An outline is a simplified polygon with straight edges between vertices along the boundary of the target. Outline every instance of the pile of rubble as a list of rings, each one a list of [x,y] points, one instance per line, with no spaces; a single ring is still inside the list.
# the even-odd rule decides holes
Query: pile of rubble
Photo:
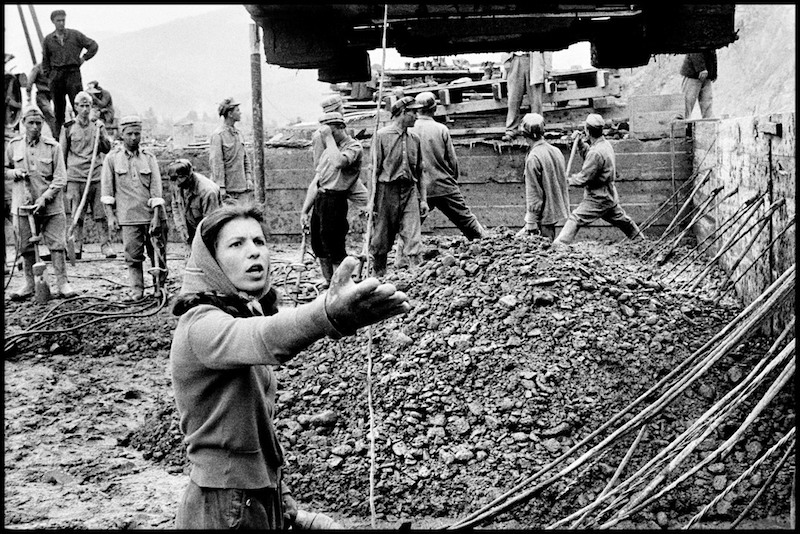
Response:
[[[380,517],[389,521],[425,516],[458,518],[481,507],[564,452],[656,382],[728,323],[738,311],[733,304],[675,293],[647,277],[649,267],[640,261],[638,246],[602,247],[583,242],[566,251],[549,251],[540,237],[517,239],[503,228],[484,240],[470,243],[459,237],[426,238],[425,260],[416,271],[391,272],[387,279],[409,294],[414,307],[409,314],[374,327],[372,344],[376,463],[375,505]],[[348,517],[369,517],[369,416],[366,392],[367,332],[340,341],[322,340],[278,370],[279,398],[276,425],[285,449],[287,480],[304,507]],[[771,410],[722,463],[698,475],[637,520],[670,527],[708,502],[795,421],[791,391],[779,398],[784,410]],[[721,396],[764,349],[765,340],[755,339],[713,369],[652,424],[647,438],[633,458],[630,470],[647,460]],[[577,480],[554,486],[510,514],[525,526],[543,526],[596,497],[631,443],[626,440]],[[155,459],[180,467],[185,466],[173,408],[169,405],[149,415],[143,427],[130,435],[130,441]],[[787,510],[791,482],[780,477],[752,514],[758,517]],[[715,510],[723,518],[733,505],[737,514],[759,488],[758,473]],[[731,429],[724,427],[699,453],[712,450]]]

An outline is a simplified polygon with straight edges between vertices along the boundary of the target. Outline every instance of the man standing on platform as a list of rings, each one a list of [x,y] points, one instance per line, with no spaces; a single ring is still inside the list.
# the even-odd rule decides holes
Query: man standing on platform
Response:
[[[702,118],[713,118],[712,107],[713,98],[712,91],[712,84],[717,78],[717,62],[716,51],[712,49],[702,52],[686,54],[680,73],[683,77],[682,86],[685,102],[685,119],[690,119],[693,110],[698,99]]]
[[[552,52],[514,52],[507,55],[503,61],[507,75],[508,108],[505,128],[507,128],[502,140],[506,142],[511,141],[517,136],[521,117],[520,107],[525,93],[527,92],[530,102],[531,113],[543,114],[543,98],[545,91],[545,80],[549,78],[552,67]]]

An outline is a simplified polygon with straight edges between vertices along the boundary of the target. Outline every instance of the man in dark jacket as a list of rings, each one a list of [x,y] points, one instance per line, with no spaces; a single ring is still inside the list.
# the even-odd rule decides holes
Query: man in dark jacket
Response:
[[[54,138],[58,139],[60,135],[60,129],[64,122],[66,109],[66,99],[67,95],[74,109],[74,98],[83,88],[80,70],[80,66],[95,55],[98,50],[98,43],[76,30],[65,28],[66,11],[58,9],[52,12],[50,18],[56,29],[45,37],[42,44],[42,69],[45,75],[50,81],[50,87],[54,104],[55,126],[53,133]],[[86,52],[80,56],[84,48]]]
[[[701,52],[686,54],[680,73],[683,77],[682,88],[685,100],[685,119],[690,118],[696,102],[699,101],[702,118],[712,118],[712,83],[717,77],[717,61],[715,49]]]

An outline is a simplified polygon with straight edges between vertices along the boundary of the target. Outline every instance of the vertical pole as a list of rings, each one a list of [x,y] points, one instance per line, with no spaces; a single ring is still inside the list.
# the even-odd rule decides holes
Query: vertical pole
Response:
[[[36,65],[37,63],[36,57],[32,41],[21,5],[17,5],[20,18],[26,39],[27,43],[31,56],[33,64]]]
[[[34,6],[31,4],[28,5],[31,15],[32,20],[39,40],[40,45],[43,44],[43,40],[44,38],[43,33],[36,14]]]
[[[251,83],[253,118],[254,167],[254,176],[256,201],[262,206],[262,210],[266,212],[265,180],[264,167],[264,139],[262,93],[261,66],[259,27],[256,23],[251,23],[250,28],[251,63]]]

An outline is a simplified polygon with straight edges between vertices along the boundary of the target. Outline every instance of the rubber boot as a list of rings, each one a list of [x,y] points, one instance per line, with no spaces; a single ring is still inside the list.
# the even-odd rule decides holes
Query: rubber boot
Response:
[[[124,300],[127,301],[138,301],[143,299],[144,291],[144,277],[142,263],[136,263],[138,264],[128,266],[128,272],[131,288],[129,294]]]
[[[326,257],[319,257],[318,259],[320,266],[322,274],[325,280],[325,287],[329,287],[331,280],[334,270],[330,258]]]
[[[69,285],[66,273],[66,256],[65,251],[54,251],[51,252],[53,260],[52,261],[56,277],[56,290],[53,296],[55,297],[70,298],[77,296],[77,292]]]
[[[35,289],[35,284],[33,270],[33,266],[35,259],[34,255],[32,254],[23,254],[22,259],[25,284],[21,290],[9,293],[10,300],[17,301],[25,300],[34,295]]]
[[[381,277],[386,274],[387,262],[387,254],[374,254],[372,260],[372,267],[373,273],[375,277]]]
[[[553,242],[553,245],[568,245],[572,243],[577,233],[579,228],[577,222],[571,219],[568,219],[565,224],[558,236]]]
[[[640,230],[637,224],[632,220],[631,220],[629,224],[625,224],[619,227],[627,237],[632,240],[637,241],[645,240],[644,234]]]

